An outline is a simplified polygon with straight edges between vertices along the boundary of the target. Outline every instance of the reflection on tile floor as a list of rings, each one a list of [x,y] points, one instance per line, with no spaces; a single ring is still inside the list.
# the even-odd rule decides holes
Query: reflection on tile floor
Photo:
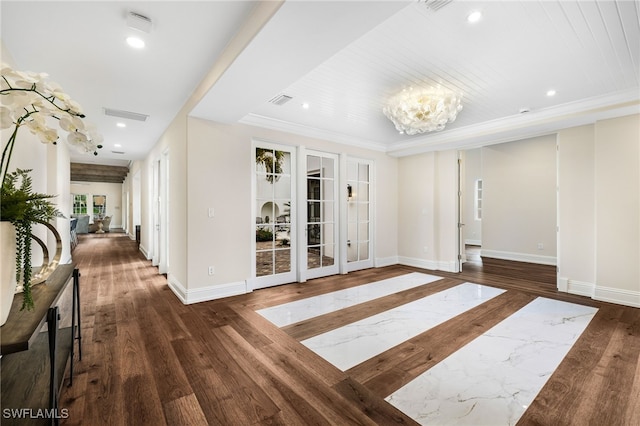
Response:
[[[597,308],[539,297],[387,397],[387,401],[421,424],[448,425],[512,425],[516,423],[596,314]],[[471,283],[465,283],[302,341],[302,343],[339,368],[344,371],[381,353],[504,292],[499,289]],[[260,310],[258,312],[273,323],[281,327],[431,282],[436,281],[439,277],[418,273],[413,273]]]

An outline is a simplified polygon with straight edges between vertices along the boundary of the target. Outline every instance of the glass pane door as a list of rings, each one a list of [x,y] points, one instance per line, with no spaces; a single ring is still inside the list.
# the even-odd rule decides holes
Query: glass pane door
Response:
[[[256,281],[253,288],[258,288],[295,281],[294,259],[292,246],[294,245],[292,215],[292,200],[294,180],[292,178],[293,152],[267,145],[255,147],[255,271]]]
[[[347,161],[347,193],[348,197],[347,218],[347,253],[348,271],[372,267],[373,263],[371,249],[372,245],[371,206],[371,163],[367,161],[351,159]]]
[[[314,152],[307,155],[306,168],[306,256],[307,279],[338,273],[338,264],[336,260],[338,227],[336,226],[337,210],[338,206],[336,201],[337,187],[337,171],[338,160],[335,155]]]

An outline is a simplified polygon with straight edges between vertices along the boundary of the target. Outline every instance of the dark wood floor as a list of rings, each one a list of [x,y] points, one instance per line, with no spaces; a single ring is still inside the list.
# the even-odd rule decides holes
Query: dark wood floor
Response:
[[[137,252],[135,243],[122,234],[83,236],[73,256],[80,269],[83,322],[83,360],[76,364],[77,374],[72,387],[64,388],[60,405],[70,411],[64,425],[314,425],[369,425],[416,424],[384,401],[385,397],[539,295],[599,307],[595,318],[520,420],[520,425],[640,425],[640,309],[619,306],[555,292],[553,268],[491,260],[467,263],[461,275],[424,271],[447,279],[287,327],[282,331],[255,313],[256,309],[420,270],[400,265],[256,291],[246,295],[188,306],[182,305],[167,287],[166,279]],[[299,343],[300,339],[466,281],[506,288],[506,293],[343,373]]]

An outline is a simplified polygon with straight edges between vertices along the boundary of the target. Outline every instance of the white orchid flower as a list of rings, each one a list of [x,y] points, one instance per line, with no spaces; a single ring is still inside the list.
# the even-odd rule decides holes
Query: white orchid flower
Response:
[[[82,115],[83,113],[82,107],[81,107],[79,103],[71,99],[65,102],[65,103],[72,112]]]
[[[12,110],[5,106],[0,106],[0,129],[6,129],[11,127],[14,125],[14,121],[12,115]]]
[[[85,126],[83,122],[80,118],[71,115],[67,113],[65,116],[60,119],[60,127],[64,130],[70,132],[84,131]]]
[[[37,132],[37,135],[40,139],[42,143],[46,144],[53,143],[57,141],[59,137],[58,136],[57,130],[49,128],[42,131]]]
[[[68,134],[67,141],[73,146],[75,146],[84,145],[88,140],[85,134],[81,132],[71,132]]]
[[[38,113],[36,113],[31,115],[25,123],[32,133],[37,134],[46,131],[48,128],[46,124],[45,117]]]
[[[62,129],[68,132],[67,140],[70,145],[82,152],[97,154],[97,149],[101,148],[102,136],[95,131],[95,125],[87,128],[83,120],[82,107],[63,91],[59,84],[47,81],[48,75],[44,73],[24,72],[15,70],[3,62],[0,66],[1,75],[0,86],[1,93],[0,98],[1,104],[0,109],[0,129],[8,129],[15,126],[14,130],[6,144],[5,152],[10,152],[6,159],[3,153],[1,176],[6,176],[11,156],[11,150],[6,151],[15,144],[18,127],[23,124],[44,143],[55,143],[58,138],[58,131],[49,124],[56,121]]]

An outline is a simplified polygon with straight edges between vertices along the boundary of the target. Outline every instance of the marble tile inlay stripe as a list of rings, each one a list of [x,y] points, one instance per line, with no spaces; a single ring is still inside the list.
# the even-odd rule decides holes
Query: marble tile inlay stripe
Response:
[[[405,275],[345,289],[271,307],[257,310],[258,313],[279,327],[282,327],[324,314],[332,312],[412,288],[433,282],[442,279],[440,277],[414,272]]]
[[[386,400],[421,424],[438,425],[515,425],[582,333],[597,312],[596,308],[543,298],[538,298],[386,398]]]
[[[344,371],[470,309],[504,292],[504,290],[471,283],[465,283],[350,324],[302,341],[303,344],[339,368]]]

